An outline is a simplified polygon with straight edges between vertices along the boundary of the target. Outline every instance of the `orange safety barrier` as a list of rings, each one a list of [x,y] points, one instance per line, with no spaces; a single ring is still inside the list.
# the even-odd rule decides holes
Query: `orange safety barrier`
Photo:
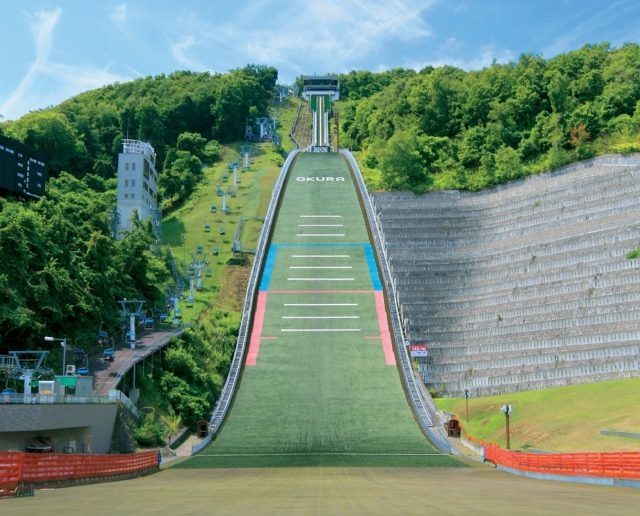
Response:
[[[499,465],[515,469],[540,473],[574,476],[585,476],[626,479],[640,479],[640,452],[577,453],[561,453],[539,454],[505,450],[493,445],[485,445],[485,459]]]
[[[0,454],[0,497],[5,496],[13,496],[16,490],[20,479],[22,467],[22,457],[24,454],[20,452],[5,452]]]
[[[21,452],[0,452],[0,496],[5,490],[8,495],[14,493],[18,484],[33,485],[64,481],[82,480],[134,475],[157,469],[158,465],[158,451],[148,451],[134,454],[110,455],[66,454],[32,454]]]

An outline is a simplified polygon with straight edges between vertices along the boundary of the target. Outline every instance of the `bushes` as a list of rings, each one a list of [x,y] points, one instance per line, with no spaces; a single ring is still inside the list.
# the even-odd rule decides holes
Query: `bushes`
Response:
[[[161,423],[156,419],[154,414],[149,414],[141,417],[139,426],[134,431],[134,436],[139,446],[144,447],[162,446],[164,444],[165,430]]]

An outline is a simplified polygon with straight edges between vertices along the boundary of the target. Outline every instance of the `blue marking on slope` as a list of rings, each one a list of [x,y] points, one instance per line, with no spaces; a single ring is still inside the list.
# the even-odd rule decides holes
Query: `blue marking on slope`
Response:
[[[374,291],[383,291],[378,269],[372,247],[369,243],[299,243],[294,244],[290,243],[274,243],[270,245],[259,290],[262,291],[267,291],[269,286],[278,248],[283,247],[330,247],[334,248],[347,247],[361,247],[364,252],[372,285]]]
[[[272,246],[285,247],[360,247],[370,244],[356,243],[328,243],[284,243],[272,244]]]
[[[364,250],[367,263],[372,284],[374,291],[382,291],[382,286],[374,254],[373,255],[373,250],[370,244],[364,244]]]
[[[275,264],[278,246],[277,244],[271,244],[269,249],[265,263],[260,285],[259,287],[259,291],[268,291],[274,266]]]

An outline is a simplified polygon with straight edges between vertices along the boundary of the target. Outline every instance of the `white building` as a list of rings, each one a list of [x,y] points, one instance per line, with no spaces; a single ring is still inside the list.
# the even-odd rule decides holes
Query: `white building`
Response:
[[[122,236],[123,232],[132,229],[132,217],[135,209],[140,220],[151,219],[155,234],[160,239],[160,230],[161,214],[157,203],[158,179],[155,167],[156,154],[153,148],[149,143],[130,139],[123,139],[123,150],[118,157],[118,181],[117,188],[118,236]]]

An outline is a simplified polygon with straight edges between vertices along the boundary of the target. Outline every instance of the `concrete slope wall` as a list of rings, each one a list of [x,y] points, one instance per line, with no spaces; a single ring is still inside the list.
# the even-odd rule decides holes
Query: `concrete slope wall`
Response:
[[[394,280],[406,337],[412,342],[429,344],[429,362],[421,366],[427,384],[449,395],[461,395],[467,388],[475,396],[640,375],[640,260],[628,260],[625,255],[640,244],[640,157],[605,156],[480,193],[436,192],[420,196],[409,193],[379,193],[372,196]]]

